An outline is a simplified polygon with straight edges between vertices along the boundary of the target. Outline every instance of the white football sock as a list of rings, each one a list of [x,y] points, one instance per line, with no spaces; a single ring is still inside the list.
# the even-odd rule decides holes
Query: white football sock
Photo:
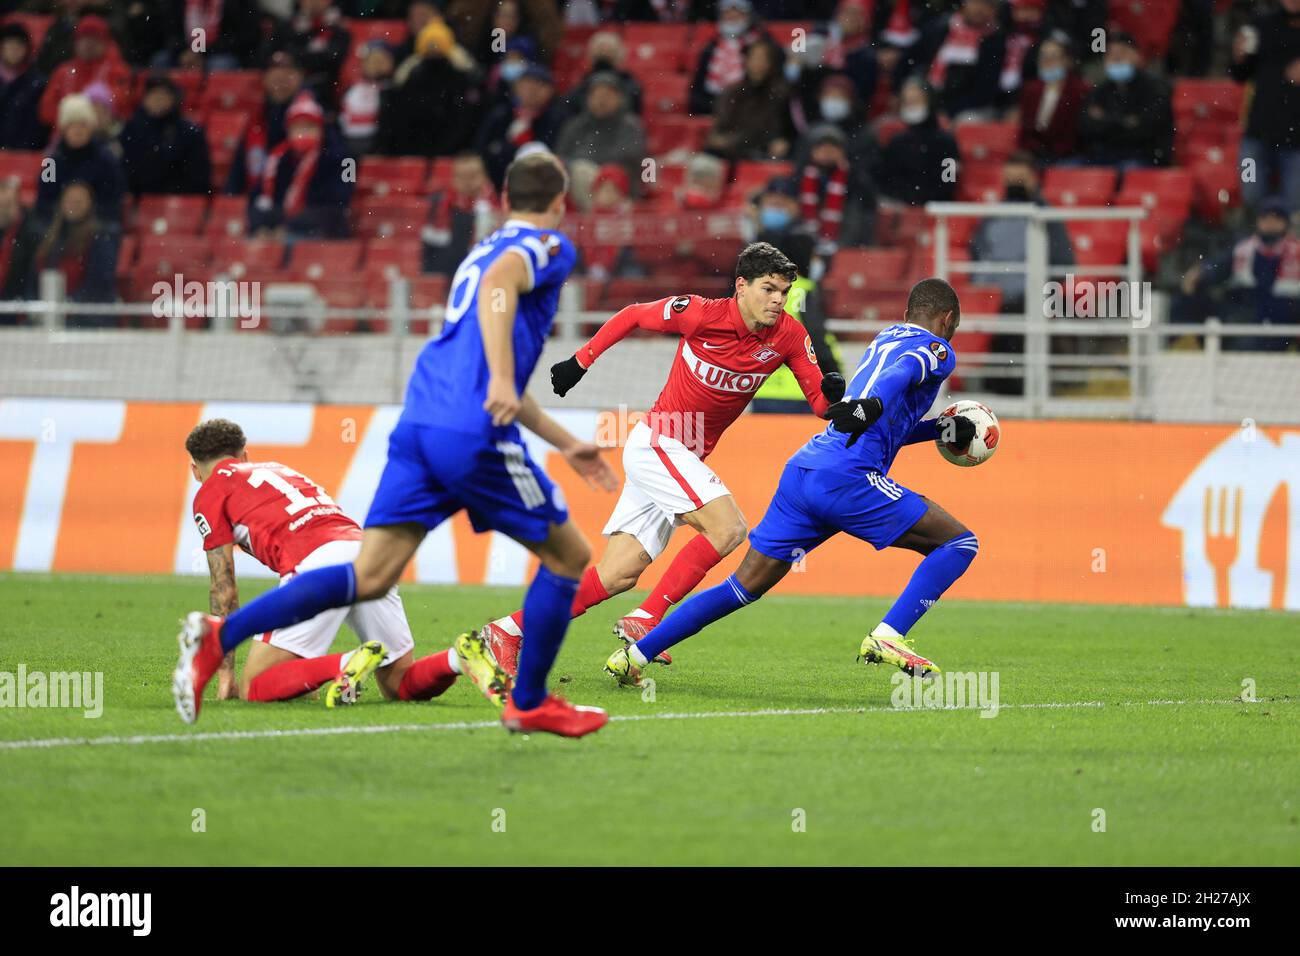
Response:
[[[638,607],[638,608],[628,614],[627,617],[642,618],[649,619],[653,617],[650,613]]]
[[[882,622],[872,631],[870,636],[891,639],[904,639],[904,636],[898,632],[891,626],[886,623]]]
[[[459,675],[463,673],[458,655],[454,647],[448,648],[448,664],[451,670]]]
[[[648,666],[648,661],[642,652],[634,645],[629,645],[628,650],[629,656],[635,665],[640,667],[644,667]]]

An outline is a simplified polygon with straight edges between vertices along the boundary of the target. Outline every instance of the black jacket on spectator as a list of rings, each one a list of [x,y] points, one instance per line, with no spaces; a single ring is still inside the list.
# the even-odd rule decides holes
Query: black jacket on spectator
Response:
[[[21,212],[21,218],[7,229],[0,230],[0,300],[26,300],[35,298],[35,251],[42,238],[41,230],[32,211],[24,208]],[[0,324],[12,324],[15,319],[14,313],[0,314]]]
[[[495,186],[500,189],[503,182],[506,168],[513,159],[517,148],[508,138],[508,130],[514,118],[514,104],[502,104],[490,112],[479,130],[474,148],[482,157],[490,177]],[[567,118],[567,113],[558,97],[553,97],[544,111],[534,120],[533,129],[534,138],[551,148],[555,145],[560,130]]]
[[[1300,57],[1300,14],[1291,15],[1281,8],[1259,17],[1254,23],[1259,33],[1259,45],[1256,53],[1229,67],[1232,77],[1239,82],[1254,81],[1254,91],[1245,136],[1260,140],[1267,145],[1284,149],[1300,149],[1300,85],[1289,83],[1284,74],[1287,66]]]
[[[1111,164],[1129,161],[1154,166],[1168,165],[1171,161],[1173,137],[1173,121],[1170,89],[1165,81],[1144,69],[1138,69],[1130,83],[1120,84],[1105,79],[1086,99],[1080,123],[1080,138],[1091,162]],[[1088,115],[1093,106],[1099,106],[1104,114],[1100,119]]]
[[[79,150],[70,150],[60,141],[49,155],[54,161],[55,181],[39,183],[35,208],[38,220],[46,224],[53,218],[64,184],[80,180],[90,184],[96,198],[96,216],[104,222],[121,223],[123,198],[126,191],[126,181],[121,162],[107,146],[98,140],[93,140]]]
[[[47,78],[32,65],[28,69],[8,83],[0,82],[0,149],[19,150],[41,150],[48,142],[48,130],[38,119],[38,103],[47,83]]]
[[[942,87],[935,90],[943,113],[954,115],[970,110],[983,110],[997,107],[1001,96],[1000,76],[1006,53],[1006,32],[1002,29],[995,29],[982,39],[979,46],[977,62],[970,65],[951,63],[947,66]],[[922,35],[916,55],[922,69],[927,71],[949,34],[949,17],[942,17],[929,24]]]
[[[265,127],[265,149],[267,154],[284,140],[286,133],[285,119],[292,100],[281,103],[272,102],[269,98],[264,98],[262,110],[262,121]],[[250,132],[246,131],[235,154],[226,182],[225,191],[228,195],[245,195],[253,184],[250,178],[251,172],[248,165],[248,155]]]
[[[263,210],[258,202],[260,186],[250,195],[248,223],[250,233],[260,229],[284,227],[291,235],[301,238],[347,238],[350,233],[348,211],[355,186],[354,182],[345,182],[340,173],[343,161],[350,157],[338,134],[329,128],[325,134],[316,171],[307,187],[304,208],[297,216],[285,219],[281,205],[297,165],[288,152],[277,170],[272,208]]]
[[[403,83],[393,91],[398,119],[395,138],[386,144],[386,152],[397,155],[452,156],[470,146],[481,117],[481,90],[473,76],[456,69],[443,57],[424,57],[410,72]]]
[[[75,303],[110,303],[116,301],[115,272],[121,234],[118,224],[99,222],[85,249],[77,254],[68,249],[71,227],[66,225],[42,259],[38,248],[34,266],[38,269],[63,271],[65,275],[67,301]],[[89,327],[113,325],[117,323],[113,316],[73,315],[66,318],[69,327]]]
[[[183,118],[177,109],[165,117],[156,119],[140,108],[125,125],[119,135],[128,187],[132,193],[189,194],[207,194],[211,192],[211,168],[208,142],[204,130]]]
[[[350,48],[351,36],[340,22],[327,22],[316,32],[297,32],[296,18],[289,18],[272,34],[269,47],[272,52],[283,50],[290,52],[301,66],[305,76],[304,85],[327,110],[331,109],[335,101],[335,88]]]
[[[936,117],[932,115],[923,122],[907,127],[892,138],[881,152],[880,162],[873,176],[883,196],[915,206],[931,201],[946,201],[955,198],[956,182],[945,181],[945,160],[959,158],[958,146],[954,138],[940,127]]]
[[[1093,41],[1097,30],[1105,29],[1108,10],[1106,0],[1056,0],[1048,3],[1040,36],[1047,37],[1054,31],[1061,31],[1069,36],[1075,56],[1083,60],[1091,59],[1099,54],[1093,53]]]

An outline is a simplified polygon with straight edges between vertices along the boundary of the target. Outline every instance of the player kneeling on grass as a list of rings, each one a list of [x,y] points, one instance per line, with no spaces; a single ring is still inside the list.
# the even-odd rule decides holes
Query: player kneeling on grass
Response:
[[[956,362],[949,340],[961,321],[957,293],[945,281],[930,277],[911,289],[903,322],[886,328],[873,340],[848,384],[846,396],[830,408],[831,424],[802,447],[786,464],[776,493],[761,523],[750,533],[750,549],[737,570],[725,582],[690,599],[643,638],[610,656],[605,670],[623,684],[639,684],[642,670],[670,647],[763,595],[788,573],[793,563],[840,531],[866,541],[879,550],[892,545],[925,555],[903,592],[881,622],[861,643],[859,656],[868,662],[891,664],[921,678],[941,668],[916,652],[906,636],[913,625],[967,569],[979,549],[975,535],[935,504],[886,477],[900,446],[939,439],[940,419],[923,420]],[[976,434],[975,424],[957,415],[942,422],[955,433],[943,439],[963,448]]]
[[[415,660],[413,638],[395,586],[378,599],[324,611],[300,623],[261,634],[254,640],[236,689],[233,651],[226,655],[219,670],[218,700],[239,696],[250,701],[287,700],[315,690],[328,682],[325,698],[327,708],[352,702],[372,671],[385,699],[426,700],[443,693],[465,672],[493,704],[503,706],[506,687],[478,636],[461,634],[451,649]],[[312,480],[277,462],[249,462],[244,432],[237,423],[215,418],[198,425],[186,439],[193,475],[201,484],[193,503],[194,516],[207,556],[211,582],[211,613],[222,617],[238,609],[238,593],[234,570],[234,548],[236,544],[286,581],[305,571],[355,560],[363,532]],[[363,641],[357,649],[339,654],[328,653],[339,629],[346,621]]]

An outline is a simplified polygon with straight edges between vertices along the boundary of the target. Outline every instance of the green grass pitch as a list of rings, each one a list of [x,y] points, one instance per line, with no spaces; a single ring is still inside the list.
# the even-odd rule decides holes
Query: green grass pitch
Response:
[[[951,671],[997,671],[1001,711],[893,709],[890,672],[853,663],[858,641],[885,608],[881,601],[770,596],[681,645],[672,668],[654,668],[654,699],[612,685],[600,668],[615,644],[609,625],[637,599],[626,595],[576,621],[553,676],[566,697],[609,708],[616,721],[586,740],[509,736],[465,680],[428,704],[383,703],[374,689],[357,705],[330,713],[313,697],[277,705],[208,701],[196,727],[181,726],[169,697],[176,620],[207,600],[201,579],[0,575],[0,671],[103,671],[104,711],[97,720],[67,709],[0,708],[0,859],[9,864],[124,865],[395,864],[839,864],[1294,865],[1300,862],[1300,627],[1295,614],[945,601],[915,631],[918,647]],[[442,649],[456,632],[517,606],[518,589],[404,587],[419,654]],[[80,739],[116,741],[38,746],[13,742]],[[1256,683],[1256,702],[1239,701],[1247,677]]]

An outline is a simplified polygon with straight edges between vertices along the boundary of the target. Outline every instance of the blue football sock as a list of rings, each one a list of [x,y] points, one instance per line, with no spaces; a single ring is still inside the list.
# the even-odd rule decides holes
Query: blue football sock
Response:
[[[523,618],[526,623],[526,636],[520,648],[517,674],[512,692],[513,703],[520,709],[528,710],[539,706],[546,697],[546,679],[561,646],[571,618],[573,602],[579,585],[578,580],[560,576],[541,566],[527,591],[523,607]]]
[[[634,645],[648,662],[668,648],[693,635],[707,626],[757,599],[742,586],[733,574],[721,584],[692,596]]]
[[[326,610],[351,604],[355,598],[355,572],[352,564],[341,564],[300,573],[283,586],[268,591],[227,617],[221,631],[221,644],[224,652],[229,652],[252,635],[294,625],[312,618]]]
[[[885,616],[883,621],[903,636],[939,598],[967,569],[978,552],[978,540],[972,532],[966,532],[943,544],[927,555],[917,567],[905,589]]]

